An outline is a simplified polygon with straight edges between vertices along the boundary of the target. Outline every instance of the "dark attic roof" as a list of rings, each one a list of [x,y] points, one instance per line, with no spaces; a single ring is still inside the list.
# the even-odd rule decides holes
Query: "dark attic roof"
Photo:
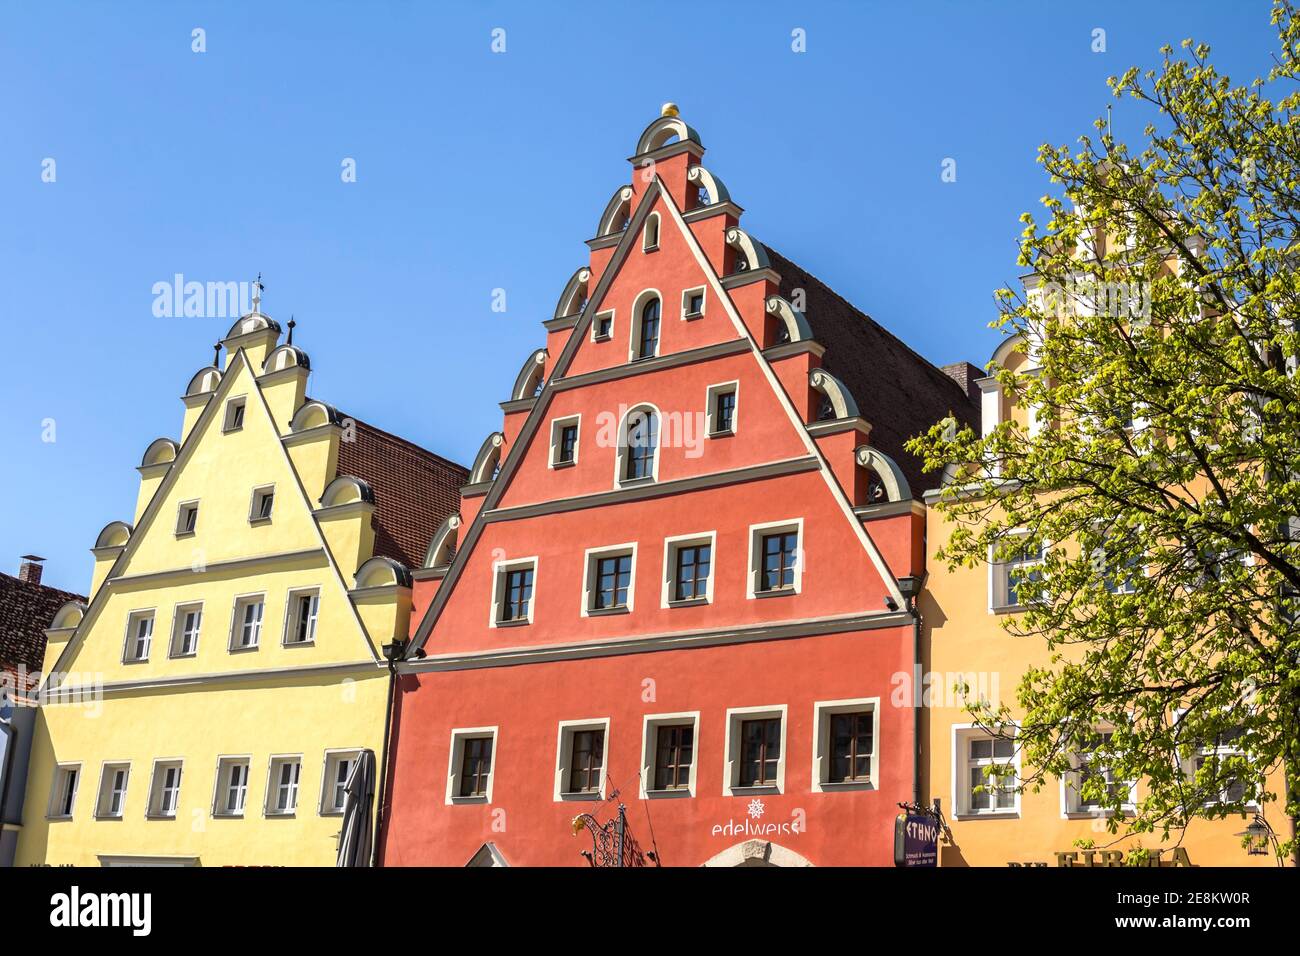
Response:
[[[979,408],[965,388],[812,275],[767,246],[771,266],[781,275],[780,294],[789,300],[797,287],[804,290],[804,313],[815,339],[826,348],[822,366],[838,378],[852,394],[862,415],[871,426],[869,443],[894,459],[908,479],[914,495],[940,485],[940,472],[923,473],[921,460],[903,450],[905,441],[922,433],[951,413],[961,422],[979,428]]]
[[[468,479],[468,469],[407,441],[353,418],[355,425],[355,440],[340,442],[338,473],[359,478],[369,483],[375,497],[375,554],[393,558],[412,570],[421,567],[432,535],[449,516],[458,512],[460,505],[459,489]]]
[[[71,601],[87,601],[84,596],[43,585],[30,583],[4,573],[0,573],[0,672],[15,671],[21,664],[30,672],[39,671],[42,666],[46,642],[44,630],[49,627],[60,607]]]

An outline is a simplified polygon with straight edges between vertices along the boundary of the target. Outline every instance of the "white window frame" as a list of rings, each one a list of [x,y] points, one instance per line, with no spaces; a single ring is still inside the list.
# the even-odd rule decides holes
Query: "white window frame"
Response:
[[[276,487],[274,483],[256,486],[252,490],[250,499],[249,524],[263,524],[270,523],[273,519],[274,515],[275,493]],[[264,516],[261,513],[261,506],[263,499],[268,496],[271,498],[272,508],[272,513]]]
[[[580,617],[593,617],[631,613],[634,609],[637,571],[637,554],[638,548],[636,542],[628,542],[620,544],[587,549],[584,553],[582,600]],[[597,562],[603,558],[612,558],[626,556],[631,557],[627,598],[625,605],[602,609],[597,609],[595,605],[596,589],[599,583],[596,568]]]
[[[801,593],[806,551],[804,532],[804,519],[801,517],[749,525],[748,537],[748,570],[746,590],[747,599],[774,597]],[[759,590],[762,572],[762,538],[768,535],[795,531],[798,539],[795,562],[793,587],[767,591]]]
[[[175,537],[188,537],[197,534],[197,522],[200,503],[200,498],[178,502],[175,529]],[[194,528],[187,531],[184,527],[184,518],[191,509],[194,513]]]
[[[489,628],[531,625],[534,619],[538,589],[538,556],[529,556],[520,558],[495,561],[492,566],[493,580],[492,598],[490,606]],[[526,567],[532,567],[532,591],[528,604],[528,613],[526,618],[515,620],[500,620],[500,614],[506,591],[506,580],[508,572]]]
[[[239,653],[257,650],[260,646],[262,631],[265,625],[266,605],[266,592],[258,592],[235,595],[233,603],[228,645],[228,652]],[[259,603],[263,609],[258,619],[256,636],[253,644],[245,645],[240,642],[244,626],[243,612],[246,607]]]
[[[296,818],[301,802],[303,787],[303,754],[273,754],[269,757],[263,805],[263,817],[268,818]],[[298,768],[296,778],[290,786],[293,797],[293,805],[291,809],[281,809],[277,808],[280,785],[278,771],[281,767],[295,764]]]
[[[706,403],[705,416],[707,437],[712,438],[728,436],[736,434],[738,429],[739,399],[739,380],[733,380],[709,385],[706,391]],[[735,396],[731,425],[730,429],[718,429],[716,422],[716,403],[718,395],[730,392]]]
[[[447,780],[444,803],[448,806],[459,805],[492,804],[495,779],[495,766],[498,756],[499,726],[488,726],[453,728],[451,732],[448,765]],[[464,744],[468,739],[490,738],[492,743],[486,791],[484,795],[460,796],[459,790],[464,753]]]
[[[716,530],[668,537],[664,539],[664,559],[660,607],[664,609],[672,607],[684,607],[713,604],[716,577],[717,559]],[[674,599],[677,570],[677,554],[680,548],[707,545],[710,549],[710,569],[706,585],[706,595],[702,598]]]
[[[671,713],[647,714],[643,716],[642,743],[642,772],[640,776],[639,795],[641,799],[665,799],[692,798],[696,796],[698,770],[700,762],[700,711],[684,711]],[[659,728],[690,725],[693,731],[692,760],[688,775],[688,786],[684,789],[654,789],[657,760],[657,741]]]
[[[559,721],[557,728],[556,766],[553,795],[553,802],[602,802],[606,796],[611,736],[610,732],[611,717]],[[570,774],[574,733],[587,730],[600,730],[604,732],[599,787],[595,792],[582,792],[572,793],[565,790]]]
[[[681,301],[681,310],[680,319],[688,321],[695,320],[704,317],[707,307],[707,286],[702,285],[683,290]],[[690,313],[689,308],[689,299],[696,295],[701,296],[701,306],[699,313]]]
[[[119,820],[125,818],[126,801],[129,790],[131,771],[131,762],[124,760],[107,760],[102,762],[94,816],[100,820]],[[116,790],[110,785],[110,774],[115,778],[117,771],[124,771],[125,775],[121,791],[121,803],[117,813],[110,813],[111,801]]]
[[[247,414],[247,395],[239,395],[230,397],[226,402],[223,412],[223,419],[222,432],[227,433],[242,430]],[[243,409],[243,415],[238,425],[233,422],[236,409]]]
[[[553,419],[551,425],[551,436],[548,463],[549,469],[568,468],[576,466],[579,460],[579,453],[581,442],[581,413]],[[565,428],[574,425],[577,429],[572,460],[561,462],[558,458],[562,434]]]
[[[1010,722],[1003,727],[1013,733],[1011,764],[1015,771],[1014,783],[1016,788],[1012,793],[1012,806],[992,809],[971,809],[970,802],[969,771],[971,767],[968,742],[973,739],[993,738],[984,727],[972,723],[956,724],[952,725],[952,788],[951,803],[954,818],[959,820],[1020,818],[1021,809],[1021,795],[1018,782],[1022,779],[1020,749],[1015,745],[1014,738],[1020,729],[1018,723]]]
[[[184,759],[177,757],[170,758],[156,758],[152,764],[148,797],[146,808],[146,818],[154,820],[172,820],[180,818],[180,801],[184,780]],[[162,812],[162,786],[166,770],[174,767],[177,771],[177,781],[175,791],[175,805],[171,813]]]
[[[1193,781],[1196,771],[1196,762],[1198,758],[1213,756],[1250,756],[1248,751],[1238,747],[1223,746],[1199,747],[1184,754],[1180,753],[1178,757],[1179,768],[1188,782]],[[1222,791],[1218,799],[1205,802],[1203,807],[1212,807],[1230,802],[1223,799]],[[1246,809],[1260,810],[1258,801],[1248,801],[1242,804]],[[1187,709],[1176,709],[1174,713],[1175,723],[1180,722]]]
[[[788,708],[786,704],[728,708],[725,717],[725,743],[722,792],[724,796],[737,796],[785,793],[789,727]],[[743,746],[740,737],[742,723],[747,720],[779,718],[781,723],[780,755],[777,770],[777,780],[775,785],[743,786],[739,784]]]
[[[1028,605],[1009,603],[1010,577],[1013,568],[1027,568],[1044,565],[1050,546],[1049,542],[1043,540],[1042,545],[1041,558],[1036,561],[1015,561],[1003,562],[995,560],[995,545],[989,545],[987,563],[989,571],[988,588],[988,609],[990,614],[1015,613],[1023,611]],[[1006,532],[1004,538],[1024,538],[1029,536],[1029,530],[1025,528],[1016,528]]]
[[[614,489],[658,483],[663,446],[662,439],[664,420],[659,408],[651,403],[643,402],[629,408],[619,423],[615,451],[615,464]],[[624,478],[625,465],[630,450],[629,441],[629,422],[632,415],[638,412],[652,414],[656,420],[654,453],[652,459],[651,475],[635,478]]]
[[[642,242],[642,252],[648,252],[659,251],[661,244],[661,229],[662,225],[660,215],[656,212],[652,212],[647,217],[643,227]],[[653,241],[651,241],[650,229],[652,222],[654,227]]]
[[[249,796],[251,791],[251,777],[252,755],[222,755],[218,756],[214,781],[213,798],[211,806],[211,816],[215,819],[243,819],[247,813]],[[241,808],[237,811],[225,810],[225,800],[230,788],[230,770],[236,766],[244,767],[243,799]]]
[[[630,364],[659,357],[662,353],[661,349],[664,326],[664,298],[658,289],[649,288],[641,291],[633,301],[627,360]],[[638,354],[643,311],[652,299],[658,299],[660,307],[659,333],[653,355],[642,356]]]
[[[286,609],[284,616],[284,627],[281,644],[285,647],[313,646],[316,641],[316,632],[319,622],[321,590],[320,586],[306,586],[291,589],[287,592]],[[314,596],[312,621],[307,639],[302,641],[291,639],[297,633],[300,616],[298,600],[307,595]]]
[[[856,790],[875,790],[879,788],[880,748],[880,718],[881,710],[879,697],[860,697],[813,702],[813,708],[812,775],[811,788],[814,793],[827,793]],[[831,718],[836,715],[857,713],[870,710],[872,722],[872,749],[868,781],[849,781],[833,782],[829,780],[831,765]]]
[[[144,663],[148,661],[152,652],[153,638],[157,620],[157,608],[151,608],[134,610],[128,613],[127,620],[126,634],[123,646],[122,664]],[[132,656],[136,640],[137,624],[141,619],[147,619],[151,621],[147,643],[146,650],[143,656]]]
[[[352,773],[357,762],[361,757],[363,747],[326,749],[323,756],[322,775],[318,812],[319,816],[342,816],[344,811],[341,807],[336,809],[328,799],[334,795],[338,766],[346,759],[349,763],[348,778]],[[344,791],[344,800],[346,800],[346,791]],[[344,779],[344,787],[348,780]]]
[[[603,342],[610,341],[614,338],[616,313],[616,309],[606,309],[594,313],[591,328],[591,341],[596,342]],[[599,328],[605,318],[609,319],[609,328],[606,334],[599,334]]]
[[[81,788],[83,766],[81,762],[61,762],[56,765],[50,791],[50,796],[46,816],[47,820],[73,820],[75,813],[77,796]],[[69,804],[67,812],[63,812],[61,808],[65,803]],[[68,784],[69,774],[73,774],[70,788]]]
[[[1084,819],[1103,818],[1115,815],[1112,809],[1088,808],[1080,805],[1081,796],[1079,792],[1080,782],[1078,770],[1082,762],[1078,752],[1073,750],[1068,754],[1072,769],[1060,778],[1061,804],[1061,814],[1063,819]],[[1136,806],[1137,781],[1112,781],[1122,785],[1127,784],[1128,796],[1121,805],[1121,812],[1132,812]],[[1106,723],[1094,728],[1094,734],[1107,735],[1114,733],[1114,728]],[[1108,767],[1104,767],[1106,773],[1113,775],[1113,771]]]
[[[197,656],[201,637],[204,613],[204,602],[200,600],[181,603],[174,606],[173,618],[168,647],[168,659],[192,658]],[[198,617],[195,630],[193,648],[185,653],[180,650],[185,628],[186,619],[191,612],[197,612]]]

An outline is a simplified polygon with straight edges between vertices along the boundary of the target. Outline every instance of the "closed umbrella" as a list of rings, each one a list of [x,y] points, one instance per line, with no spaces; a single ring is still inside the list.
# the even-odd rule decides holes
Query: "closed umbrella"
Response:
[[[375,771],[375,756],[372,750],[363,750],[353,767],[345,786],[345,798],[336,865],[340,867],[363,867],[369,865],[372,837],[372,821],[371,810],[374,797]]]

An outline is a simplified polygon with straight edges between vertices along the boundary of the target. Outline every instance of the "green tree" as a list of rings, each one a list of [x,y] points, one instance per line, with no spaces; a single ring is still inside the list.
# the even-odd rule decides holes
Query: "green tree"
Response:
[[[1007,394],[1039,424],[1002,422],[986,437],[942,422],[910,445],[932,467],[952,471],[938,506],[956,527],[940,559],[966,566],[1042,553],[1041,565],[1021,567],[1017,583],[1026,611],[1004,619],[1013,636],[1046,641],[1048,665],[1027,672],[1017,688],[1024,787],[1072,772],[1085,798],[1119,812],[1129,793],[1113,781],[1143,781],[1137,808],[1109,820],[1112,831],[1175,835],[1193,819],[1265,811],[1278,857],[1296,854],[1295,824],[1300,812],[1300,639],[1294,598],[1300,591],[1300,390],[1297,380],[1300,245],[1300,22],[1290,2],[1276,2],[1271,16],[1281,43],[1266,76],[1236,86],[1210,63],[1210,47],[1187,40],[1147,73],[1134,68],[1109,81],[1114,96],[1150,114],[1139,153],[1113,138],[1107,118],[1075,148],[1043,146],[1038,157],[1055,187],[1038,219],[1025,213],[1018,263],[1031,271],[1023,291],[999,290],[997,327],[1016,338],[1017,360],[991,370]],[[1009,708],[973,704],[981,721],[1005,732]]]

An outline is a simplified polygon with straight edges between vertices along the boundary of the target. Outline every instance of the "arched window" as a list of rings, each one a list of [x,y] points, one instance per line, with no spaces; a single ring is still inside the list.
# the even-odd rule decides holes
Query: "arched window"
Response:
[[[625,423],[622,480],[654,479],[655,475],[655,463],[658,441],[658,419],[653,411],[646,409],[636,409],[629,413]]]
[[[643,234],[643,251],[652,251],[658,249],[659,245],[659,226],[660,220],[658,214],[651,214],[646,221]]]
[[[637,350],[634,358],[641,359],[653,357],[657,354],[659,340],[661,307],[660,300],[656,297],[647,301],[642,309],[638,329]]]

